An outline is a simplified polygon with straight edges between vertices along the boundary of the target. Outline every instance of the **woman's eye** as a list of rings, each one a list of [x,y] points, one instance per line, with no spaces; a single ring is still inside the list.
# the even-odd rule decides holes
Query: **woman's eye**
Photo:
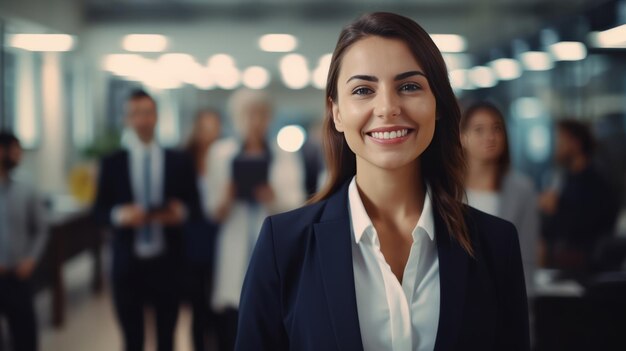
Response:
[[[413,83],[409,83],[401,86],[400,90],[403,91],[409,92],[413,92],[421,89],[421,87],[417,84]]]
[[[368,88],[365,87],[361,87],[356,89],[352,92],[353,94],[354,95],[367,95],[372,93],[372,90]]]

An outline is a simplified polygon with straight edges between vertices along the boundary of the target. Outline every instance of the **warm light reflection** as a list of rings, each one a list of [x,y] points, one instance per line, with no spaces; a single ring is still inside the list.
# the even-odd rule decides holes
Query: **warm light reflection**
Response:
[[[289,125],[280,129],[280,130],[277,136],[277,142],[279,147],[283,150],[289,152],[296,152],[300,150],[306,139],[306,132],[301,126],[295,125]]]
[[[287,87],[291,89],[301,89],[305,87],[309,84],[310,74],[307,61],[304,56],[297,54],[290,54],[285,56],[281,59],[279,64],[282,80]]]
[[[161,52],[167,49],[168,42],[167,37],[157,34],[130,34],[125,36],[122,40],[122,46],[125,50],[133,52]]]
[[[72,36],[65,34],[14,34],[9,37],[9,45],[13,47],[31,51],[54,52],[63,52],[72,50],[74,43],[74,39]]]
[[[431,37],[441,52],[452,53],[456,53],[465,52],[467,45],[467,43],[464,37],[459,35],[453,34],[430,34]]]
[[[297,46],[297,39],[293,35],[287,34],[268,34],[261,36],[258,43],[260,48],[264,51],[271,52],[289,52],[295,50]]]
[[[587,51],[585,46],[583,43],[574,41],[564,41],[553,44],[549,47],[552,54],[557,61],[576,61],[584,59],[587,55]]]
[[[259,66],[251,66],[246,69],[243,73],[242,81],[245,86],[251,89],[263,89],[269,84],[270,80],[270,75],[268,71],[264,68]]]
[[[511,80],[516,79],[520,77],[522,73],[521,67],[518,61],[514,59],[506,58],[501,58],[493,61],[489,64],[496,74],[498,79],[503,80]]]

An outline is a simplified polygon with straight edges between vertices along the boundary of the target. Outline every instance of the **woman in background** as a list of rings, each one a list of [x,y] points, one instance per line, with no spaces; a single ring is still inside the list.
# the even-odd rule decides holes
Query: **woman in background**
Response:
[[[190,154],[194,162],[201,202],[206,220],[202,223],[191,223],[186,230],[187,296],[192,308],[192,338],[195,351],[208,351],[208,336],[214,327],[214,318],[209,307],[209,294],[211,290],[214,252],[215,226],[216,219],[211,211],[216,205],[217,200],[214,173],[212,167],[212,154],[213,146],[221,134],[221,120],[218,112],[210,109],[202,109],[196,115],[190,137],[185,147],[186,151]]]
[[[216,239],[216,251],[214,288],[211,298],[211,306],[216,316],[219,351],[232,351],[234,347],[241,290],[245,273],[264,218],[268,215],[300,206],[305,200],[305,182],[303,162],[299,153],[289,153],[278,148],[276,142],[268,136],[273,110],[269,97],[265,92],[243,89],[234,93],[229,102],[229,106],[232,116],[237,137],[227,139],[219,142],[214,151],[216,177],[219,202],[214,215],[221,223]]]
[[[504,117],[496,106],[488,102],[479,102],[472,105],[466,110],[460,123],[461,135],[461,142],[466,156],[467,168],[465,179],[465,188],[469,205],[482,211],[505,219],[513,223],[518,231],[526,282],[527,294],[532,297],[533,291],[533,277],[537,263],[537,258],[539,227],[539,213],[536,203],[536,192],[530,180],[524,176],[510,170],[510,161],[509,146]]]

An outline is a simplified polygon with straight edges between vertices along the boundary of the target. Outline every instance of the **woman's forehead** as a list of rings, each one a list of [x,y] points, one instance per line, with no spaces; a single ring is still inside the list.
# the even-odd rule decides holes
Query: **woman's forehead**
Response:
[[[423,72],[421,65],[417,61],[409,47],[403,40],[394,38],[385,38],[378,36],[369,36],[356,42],[349,47],[343,57],[341,65],[340,77],[350,76],[354,74],[379,75],[383,75],[387,74],[395,76],[396,74],[412,70],[418,70]]]

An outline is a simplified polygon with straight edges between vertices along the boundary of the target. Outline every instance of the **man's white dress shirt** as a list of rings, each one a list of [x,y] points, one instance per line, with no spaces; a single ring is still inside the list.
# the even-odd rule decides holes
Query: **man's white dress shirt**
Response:
[[[165,169],[164,150],[157,144],[154,141],[149,144],[144,144],[136,136],[128,142],[127,148],[129,153],[129,166],[131,189],[135,202],[148,211],[156,206],[164,205],[163,200]],[[149,223],[150,229],[150,236],[148,241],[142,234],[142,228],[137,229],[137,233],[135,237],[134,248],[135,254],[141,258],[151,258],[162,254],[165,248],[163,228],[159,225],[155,223]],[[119,224],[121,220],[120,206],[116,206],[112,212],[112,219],[114,223]],[[150,159],[149,164],[149,194],[146,194],[146,173],[145,171],[147,155]]]

